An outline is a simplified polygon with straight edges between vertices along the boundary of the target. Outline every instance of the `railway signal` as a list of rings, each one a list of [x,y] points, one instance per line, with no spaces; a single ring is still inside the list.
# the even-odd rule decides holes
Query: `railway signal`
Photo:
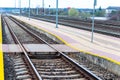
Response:
[[[97,0],[94,0],[93,11],[92,24],[92,32],[91,41],[93,44],[93,40],[94,30],[94,19],[95,7],[97,4]]]

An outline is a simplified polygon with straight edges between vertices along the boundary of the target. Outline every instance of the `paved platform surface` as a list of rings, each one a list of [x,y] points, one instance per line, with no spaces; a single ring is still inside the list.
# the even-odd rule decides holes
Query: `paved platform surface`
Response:
[[[1,21],[1,13],[0,16],[0,80],[4,80],[4,66],[3,61],[4,63],[3,58],[2,45],[2,28],[1,24],[2,26]]]
[[[65,43],[67,45],[75,49],[85,53],[100,57],[108,60],[120,65],[120,38],[113,37],[100,34],[96,33],[94,33],[94,41],[95,42],[91,43],[91,32],[87,31],[74,28],[72,28],[67,26],[61,25],[57,26],[60,28],[55,28],[56,25],[53,23],[46,22],[38,20],[32,19],[30,19],[30,20],[26,17],[13,16],[19,19],[36,27],[51,34],[55,36]]]
[[[45,44],[23,44],[25,48],[27,51],[28,52],[57,52],[56,50],[62,51],[60,52],[80,52],[67,46],[62,44],[51,44],[52,48]],[[10,53],[13,52],[11,53],[16,52],[23,52],[19,46],[20,45],[12,44],[3,44],[2,47],[2,51],[8,53]],[[57,49],[55,50],[53,49],[54,48]]]

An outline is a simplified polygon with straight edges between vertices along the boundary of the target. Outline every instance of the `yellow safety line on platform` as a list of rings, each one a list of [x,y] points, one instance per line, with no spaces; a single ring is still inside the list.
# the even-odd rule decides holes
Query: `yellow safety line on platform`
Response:
[[[84,50],[78,48],[74,46],[73,46],[60,37],[59,36],[48,31],[39,27],[32,25],[33,26],[41,30],[50,34],[54,36],[60,40],[68,46],[83,53],[88,54],[93,56],[102,58],[114,63],[120,65],[120,62],[118,61],[116,61],[110,58],[103,56],[101,56],[97,54],[90,52],[88,52]],[[29,24],[28,22],[27,24]],[[25,21],[25,23],[26,23],[26,22]]]
[[[74,46],[73,46],[67,42],[57,35],[54,34],[44,29],[42,29],[38,27],[34,26],[35,27],[41,30],[50,34],[54,36],[60,40],[68,46],[83,53],[91,55],[105,59],[116,64],[120,65],[120,62],[118,61],[116,61],[110,58],[103,56],[101,56],[97,54],[90,52],[84,51],[86,50],[82,50]]]
[[[83,53],[92,55],[98,57],[105,59],[116,64],[120,65],[120,62],[114,60],[110,58],[103,56],[101,56],[97,54],[90,52],[85,51],[78,48],[74,46],[73,46],[64,40],[60,37],[44,29],[39,28],[35,26],[33,26],[41,30],[50,34],[54,36],[60,40],[68,46]]]
[[[4,80],[4,71],[3,58],[2,45],[2,29],[1,18],[1,14],[0,17],[0,80]]]

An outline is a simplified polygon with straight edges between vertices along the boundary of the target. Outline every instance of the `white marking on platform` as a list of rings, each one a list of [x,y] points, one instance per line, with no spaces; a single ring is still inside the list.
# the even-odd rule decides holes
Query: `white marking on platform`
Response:
[[[45,44],[24,44],[25,49],[29,52],[58,52],[56,51],[47,45]],[[4,44],[2,45],[3,51],[4,52],[22,52],[22,51],[18,45],[14,44]],[[51,44],[51,46],[58,50],[62,52],[80,52],[78,51],[73,49],[65,45],[61,44]]]

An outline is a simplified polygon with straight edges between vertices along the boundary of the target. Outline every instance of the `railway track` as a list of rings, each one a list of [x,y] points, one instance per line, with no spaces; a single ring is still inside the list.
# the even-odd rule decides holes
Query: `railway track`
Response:
[[[120,24],[117,24],[120,22],[106,21],[102,22],[104,21],[95,21],[95,30],[93,31],[100,33],[113,36],[118,37],[120,37]],[[59,17],[59,24],[67,25],[68,26],[77,28],[86,30],[91,31],[91,28],[92,24],[91,20],[86,20],[74,19],[63,17]],[[50,22],[55,23],[55,16],[47,16],[49,17],[41,16],[43,17],[39,16],[41,17],[35,17],[33,16],[31,17],[39,20],[47,21]]]
[[[5,18],[3,20],[6,24],[14,40],[16,44],[19,44],[19,46],[23,51],[25,53],[21,53],[15,54],[15,53],[12,55],[14,64],[14,67],[16,75],[16,80],[42,80],[41,76],[40,76],[35,67],[31,61],[28,55],[28,53],[25,49],[22,43],[20,42],[15,33],[13,30],[13,29],[9,23],[8,24]]]
[[[9,17],[9,20],[13,20],[11,21],[16,24],[20,27],[22,27],[23,30],[27,32],[27,35],[30,34],[32,38],[33,36],[33,40],[28,43],[32,43],[30,42],[38,43],[36,44],[41,43],[39,44],[43,43],[46,44],[50,47],[57,51],[57,53],[45,53],[33,54],[29,56],[29,54],[26,50],[23,45],[23,43],[25,43],[28,41],[23,41],[22,39],[17,36],[19,36],[11,26],[5,18],[3,20],[9,27],[9,29],[11,33],[14,38],[15,43],[19,44],[20,48],[22,49],[24,53],[14,55],[14,62],[16,74],[16,78],[19,79],[24,80],[21,78],[32,80],[101,80],[101,79],[92,73],[88,70],[83,67],[74,61],[62,52],[58,51],[54,48],[48,43],[36,34],[28,29],[23,25],[21,24],[17,21],[12,18]],[[25,77],[20,77],[23,76]],[[8,18],[7,16],[6,18]],[[22,36],[21,34],[20,36]],[[31,38],[30,39],[31,41]],[[35,42],[34,41],[35,39]]]
[[[41,75],[42,78],[45,79],[55,80],[55,79],[59,80],[60,79],[68,80],[73,79],[75,80],[76,78],[76,80],[83,79],[83,80],[87,78],[83,77],[85,76],[81,74],[73,68],[70,66],[73,66],[63,60],[62,58],[57,58],[55,59],[41,59],[43,60],[32,59],[32,61],[34,64]]]

